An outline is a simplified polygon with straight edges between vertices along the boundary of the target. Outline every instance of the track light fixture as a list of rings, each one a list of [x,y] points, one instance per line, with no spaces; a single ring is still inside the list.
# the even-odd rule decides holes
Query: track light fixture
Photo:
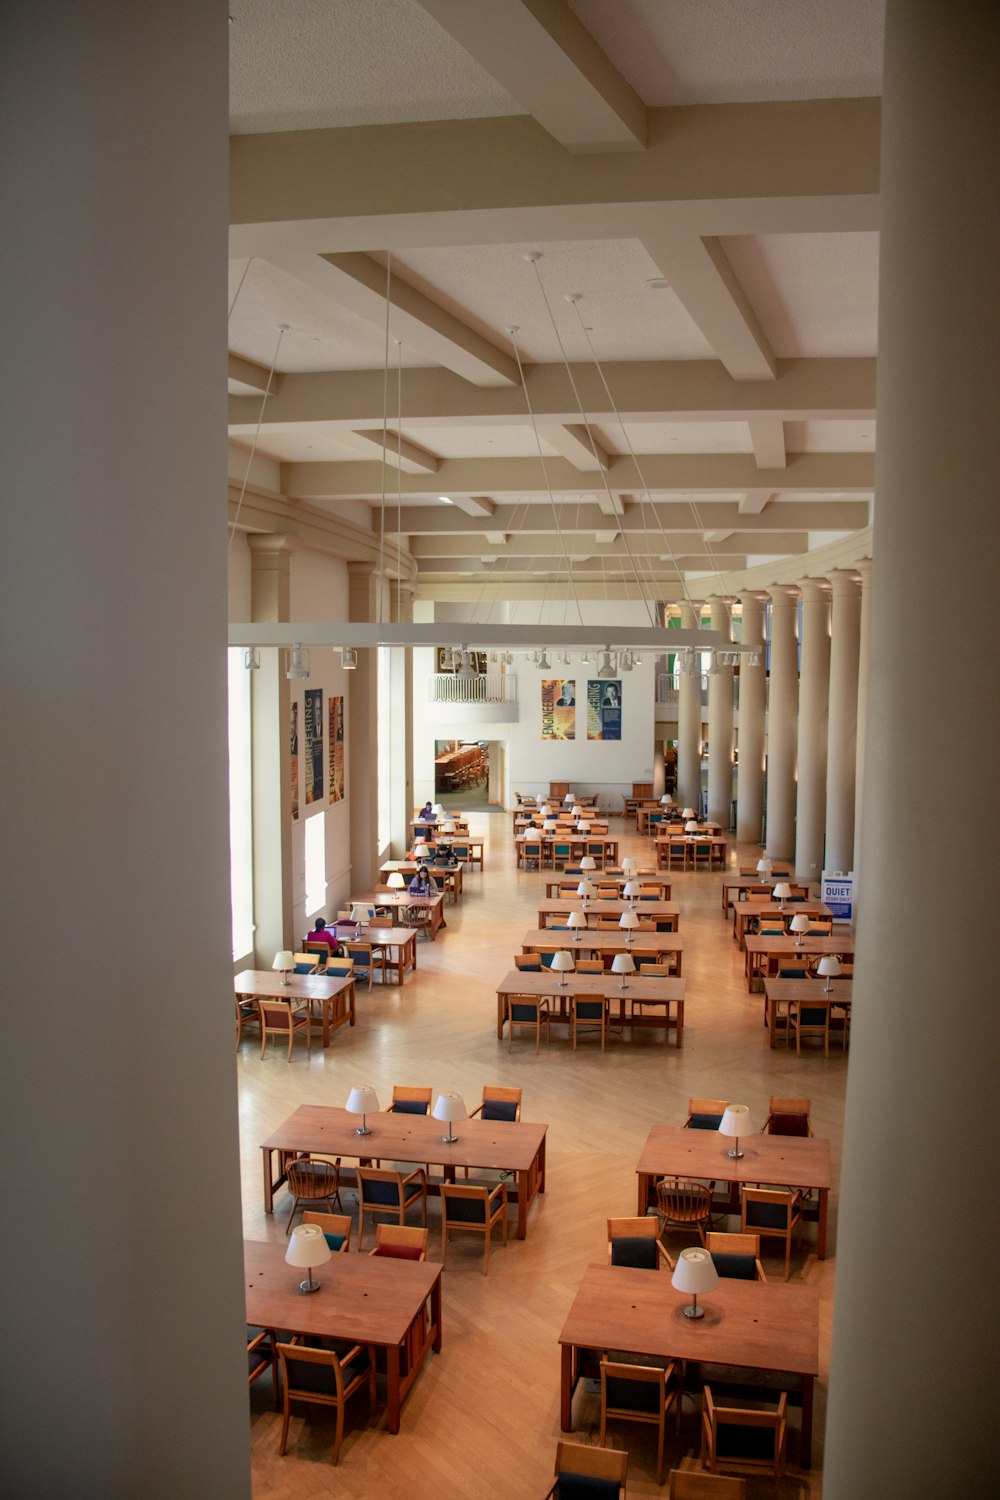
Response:
[[[341,663],[342,667],[345,671],[357,669],[358,664],[358,654],[355,649],[341,647]]]
[[[601,664],[597,672],[598,678],[614,678],[616,675],[616,670],[613,653],[609,649],[605,649],[602,655]]]
[[[256,670],[260,668],[260,653],[257,648],[252,647],[245,650],[244,655],[244,665],[246,670]]]
[[[285,674],[287,679],[307,679],[310,675],[310,654],[308,649],[296,644],[286,652],[286,669]]]

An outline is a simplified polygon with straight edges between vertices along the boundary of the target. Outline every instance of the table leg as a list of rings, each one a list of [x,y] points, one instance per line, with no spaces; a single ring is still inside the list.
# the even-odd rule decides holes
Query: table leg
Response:
[[[349,1026],[354,1027],[356,1023],[356,992],[355,983],[352,977],[348,990],[346,993],[349,1017]]]
[[[322,1018],[322,1048],[328,1048],[330,1037],[330,1025],[331,1009],[335,1003],[335,999],[325,999],[321,1002]]]
[[[387,1372],[387,1424],[389,1432],[395,1434],[399,1432],[400,1426],[401,1397],[400,1388],[400,1345],[389,1345],[386,1350],[387,1358],[386,1364]]]
[[[273,1213],[273,1189],[274,1185],[271,1178],[271,1150],[267,1147],[262,1147],[264,1190],[264,1204],[265,1212],[269,1214]]]
[[[808,1470],[812,1465],[812,1440],[814,1379],[812,1375],[803,1375],[802,1380],[802,1390],[800,1463],[802,1468]]]
[[[528,1194],[531,1175],[529,1171],[519,1171],[517,1175],[518,1208],[517,1225],[517,1238],[524,1240],[527,1232]]]
[[[767,1011],[767,1020],[769,1031],[769,1045],[772,1051],[776,1049],[776,1042],[777,1002],[775,998],[769,996],[766,1001]]]
[[[431,1291],[431,1313],[435,1331],[432,1346],[435,1352],[440,1352],[442,1345],[442,1296],[441,1279],[439,1275]]]
[[[677,977],[682,977],[682,963],[683,955],[681,951],[677,951],[675,955],[675,961],[676,967],[675,971]]]
[[[639,1173],[637,1177],[637,1215],[641,1217],[645,1216],[647,1212],[649,1194],[651,1179],[649,1174]]]
[[[679,1050],[682,1046],[682,1040],[684,1009],[684,1001],[680,1000],[676,1002],[676,1046]]]
[[[819,1208],[818,1229],[817,1257],[820,1261],[826,1258],[827,1236],[828,1198],[828,1189],[818,1189]]]
[[[569,1344],[561,1346],[561,1389],[560,1404],[561,1408],[560,1419],[561,1430],[568,1432],[572,1430],[573,1362],[573,1347]]]
[[[497,999],[497,1038],[502,1040],[507,996],[498,992]]]

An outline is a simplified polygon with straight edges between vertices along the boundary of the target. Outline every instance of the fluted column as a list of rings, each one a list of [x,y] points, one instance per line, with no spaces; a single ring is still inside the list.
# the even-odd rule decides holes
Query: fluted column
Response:
[[[276,951],[293,946],[292,818],[290,728],[291,697],[284,650],[269,648],[262,651],[260,667],[252,673],[251,684],[254,931],[254,948],[258,964],[265,968]],[[296,545],[293,537],[278,533],[254,533],[247,536],[251,559],[251,618],[254,623],[286,623],[290,621],[291,557]]]
[[[829,593],[823,581],[811,579],[802,582],[802,629],[798,716],[795,877],[803,883],[820,882],[822,874],[825,827],[830,649],[830,612]]]
[[[352,882],[354,888],[368,889],[376,883],[378,853],[378,695],[377,650],[373,647],[358,650],[359,665],[351,674],[348,706],[349,782]],[[348,565],[349,581],[349,618],[353,623],[378,620],[382,580],[375,563],[351,561]]]
[[[739,756],[737,782],[737,840],[741,843],[758,844],[761,840],[764,806],[764,770],[766,671],[763,606],[760,596],[745,593],[741,598],[742,610],[741,643],[758,648],[758,663],[751,667],[746,654],[741,656],[739,686]]]
[[[825,1500],[986,1496],[997,1485],[996,1376],[1000,1291],[990,1255],[997,1145],[993,1118],[1000,1025],[996,991],[996,900],[988,863],[1000,837],[1000,801],[996,793],[1000,658],[996,625],[1000,461],[995,408],[1000,376],[1000,308],[995,281],[1000,248],[995,190],[986,181],[1000,141],[996,60],[1000,52],[1000,6],[887,0],[882,112],[876,557],[872,600],[861,883],[865,914],[859,928],[844,1135],[823,1488]],[[980,857],[956,858],[933,879],[935,796],[947,821],[957,776]],[[943,1204],[959,1207],[951,1234],[941,1234]]]
[[[414,691],[413,650],[406,647],[393,647],[390,651],[390,788],[390,836],[394,854],[402,857],[409,839],[409,821],[412,816],[414,803],[413,778],[413,695]],[[413,623],[414,590],[405,586],[392,585],[390,592],[391,617],[394,623]]]
[[[832,592],[826,828],[826,868],[846,872],[853,868],[859,655],[861,595],[853,573],[836,569],[831,575]]]
[[[701,725],[701,677],[699,663],[698,671],[692,677],[681,671],[679,679],[678,724],[678,799],[682,807],[688,805],[700,810],[701,778],[700,745]],[[700,626],[699,605],[697,601],[684,602],[680,606],[682,630],[697,630]]]
[[[769,703],[767,733],[767,826],[766,849],[770,857],[791,858],[795,845],[795,787],[798,695],[797,590],[777,586],[771,590],[771,641]]]
[[[860,883],[857,872],[859,868],[863,809],[864,768],[866,748],[868,683],[871,628],[871,588],[872,560],[863,560],[856,565],[861,581],[861,606],[858,684],[854,836],[853,864],[856,874],[854,892],[854,903],[856,915],[860,912]]]
[[[724,829],[730,829],[732,814],[733,759],[733,669],[728,666],[720,666],[716,657],[709,680],[708,699],[708,733],[709,753],[708,776],[708,819],[720,823]],[[711,599],[711,629],[724,635],[726,639],[732,640],[732,623],[730,607],[725,599],[715,595]]]

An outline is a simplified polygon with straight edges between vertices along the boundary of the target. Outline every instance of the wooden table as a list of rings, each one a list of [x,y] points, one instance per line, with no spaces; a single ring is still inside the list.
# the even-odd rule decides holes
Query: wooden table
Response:
[[[395,973],[395,983],[402,984],[406,973],[417,968],[416,930],[400,926],[378,927],[360,924],[357,928],[337,927],[338,940],[342,943],[354,941],[371,944],[373,950],[381,950],[385,958],[385,967]]]
[[[838,932],[835,926],[832,936],[812,936],[804,934],[800,945],[792,935],[752,935],[745,938],[745,966],[749,993],[755,992],[758,980],[767,976],[772,961],[785,962],[789,968],[797,966],[796,959],[805,967],[808,960],[826,955],[854,957],[854,933],[846,928]]]
[[[563,894],[561,886],[572,885],[575,891],[576,885],[582,882],[584,875],[597,876],[591,883],[605,886],[616,885],[619,892],[627,881],[635,880],[642,884],[658,887],[660,900],[670,900],[672,887],[670,879],[661,872],[647,869],[629,873],[616,869],[607,869],[597,872],[586,872],[569,865],[546,881],[546,897],[557,898]]]
[[[812,1466],[813,1386],[819,1371],[819,1298],[814,1287],[723,1279],[715,1290],[698,1297],[706,1315],[696,1321],[683,1316],[691,1294],[674,1291],[669,1273],[594,1264],[586,1270],[559,1337],[561,1348],[561,1428],[572,1430],[572,1397],[581,1374],[581,1352],[615,1350],[663,1360],[674,1359],[695,1363],[736,1365],[744,1368],[793,1374],[800,1379],[802,1396],[801,1467]]]
[[[547,1124],[485,1121],[478,1117],[455,1123],[456,1142],[447,1145],[441,1138],[448,1127],[430,1115],[400,1114],[384,1111],[366,1116],[373,1133],[362,1137],[357,1134],[358,1116],[336,1106],[302,1105],[262,1145],[265,1212],[273,1212],[273,1192],[285,1182],[284,1161],[288,1153],[312,1153],[327,1156],[443,1165],[444,1181],[454,1181],[459,1167],[516,1173],[517,1237],[526,1237],[528,1210],[537,1193],[545,1191],[545,1155]],[[439,1193],[440,1181],[428,1180],[428,1193]]]
[[[331,1033],[345,1024],[356,1025],[354,978],[329,975],[301,975],[289,974],[287,984],[281,983],[279,974],[272,971],[245,970],[236,976],[234,982],[236,995],[259,999],[275,999],[307,1002],[311,1017],[314,1005],[319,1005],[322,1022],[322,1047],[328,1047]]]
[[[443,835],[436,841],[437,845],[450,846],[458,842],[467,853],[461,857],[470,865],[477,865],[481,871],[484,867],[484,838],[472,838],[466,834],[457,834],[453,835]]]
[[[723,915],[727,913],[730,904],[734,904],[734,900],[740,899],[741,893],[754,887],[762,887],[770,884],[759,875],[745,875],[728,872],[723,874],[721,895]],[[784,882],[789,884],[793,895],[808,896],[808,888],[789,881]],[[780,883],[776,880],[772,880],[771,885]]]
[[[769,1044],[773,1050],[776,1046],[778,1022],[783,1012],[786,1017],[789,1003],[802,1003],[819,1006],[829,1004],[844,1008],[846,1025],[851,1010],[853,982],[851,978],[831,978],[829,993],[825,988],[826,981],[821,978],[811,978],[804,980],[770,977],[765,980],[765,991]]]
[[[537,843],[541,850],[548,853],[548,864],[552,864],[552,848],[555,843],[568,844],[570,849],[569,861],[573,862],[589,852],[592,846],[601,846],[601,854],[593,856],[605,863],[617,864],[619,841],[618,836],[604,835],[584,835],[575,833],[571,836],[543,835],[542,839],[528,842]],[[519,835],[514,839],[518,866],[523,865],[525,840],[524,835]]]
[[[553,1014],[556,1021],[569,1022],[567,1002],[570,997],[606,997],[613,1003],[618,1002],[617,1015],[609,1012],[609,1022],[634,1028],[674,1029],[676,1047],[681,1048],[684,1016],[685,980],[673,977],[628,975],[626,990],[620,989],[620,975],[565,973],[566,984],[561,986],[556,977],[548,971],[541,973],[526,972],[515,969],[507,974],[497,988],[497,1037],[502,1037],[504,1024],[509,1018],[510,999],[517,996],[546,997],[559,1002],[559,1011]],[[662,1007],[662,1014],[649,1016],[635,1011],[634,1001]]]
[[[538,908],[539,928],[547,927],[547,917],[559,914],[565,914],[572,910],[584,911],[589,917],[619,917],[627,910],[633,909],[628,901],[603,898],[590,898],[584,909],[582,896],[559,896],[541,901]],[[640,918],[653,921],[664,930],[678,931],[680,908],[678,903],[647,899],[637,900],[634,909]]]
[[[573,933],[555,933],[550,930],[538,930],[526,933],[522,941],[522,953],[550,952],[565,948],[576,954],[602,957],[635,950],[655,952],[658,963],[673,961],[677,978],[682,974],[683,937],[679,934],[659,932],[633,932],[632,941],[628,942],[624,931],[601,931],[589,929],[580,929],[581,936],[577,940]]]
[[[655,845],[658,868],[669,868],[669,848],[681,845],[684,851],[684,869],[692,868],[696,871],[699,867],[699,852],[704,854],[703,867],[707,869],[724,869],[727,855],[727,843],[723,837],[715,835],[706,836],[671,834],[656,838]]]
[[[334,1255],[326,1264],[312,1269],[312,1278],[320,1283],[320,1291],[304,1295],[297,1288],[305,1273],[284,1263],[286,1244],[244,1241],[246,1318],[249,1325],[350,1341],[385,1349],[387,1382],[387,1425],[390,1433],[399,1433],[401,1406],[430,1349],[440,1351],[442,1343],[441,1264],[354,1255]],[[406,1374],[401,1373],[404,1346],[408,1357]],[[430,1319],[424,1319],[424,1306],[430,1300]]]
[[[416,908],[427,909],[430,913],[430,920],[423,929],[427,932],[431,940],[436,939],[437,932],[446,925],[444,913],[444,896],[442,892],[426,896],[411,895],[408,891],[382,890],[361,897],[351,898],[354,903],[369,905],[373,904],[403,912]]]
[[[431,858],[420,862],[412,861],[385,861],[380,868],[380,879],[384,884],[390,873],[401,873],[408,882],[416,874],[418,863],[423,863],[439,887],[451,897],[452,904],[456,904],[461,898],[463,893],[463,880],[464,864],[461,860],[455,866],[439,866]]]
[[[742,952],[745,946],[747,924],[754,919],[767,920],[768,925],[775,925],[778,918],[787,933],[790,919],[797,914],[828,918],[832,916],[830,908],[821,901],[796,901],[783,905],[767,899],[751,898],[733,903],[733,936]]]
[[[419,841],[420,835],[429,834],[432,839],[441,832],[445,824],[449,822],[453,823],[455,836],[462,836],[468,833],[468,825],[465,820],[458,818],[450,818],[446,816],[429,820],[416,819],[411,821],[410,826],[415,841]]]
[[[817,1257],[822,1260],[826,1254],[828,1200],[831,1176],[829,1139],[754,1134],[740,1140],[741,1158],[734,1160],[727,1155],[732,1141],[715,1131],[656,1125],[652,1126],[636,1167],[638,1213],[643,1215],[655,1200],[655,1183],[661,1176],[725,1182],[733,1187],[732,1202],[737,1203],[736,1187],[740,1184],[776,1184],[793,1188],[816,1189],[818,1200],[818,1224]]]

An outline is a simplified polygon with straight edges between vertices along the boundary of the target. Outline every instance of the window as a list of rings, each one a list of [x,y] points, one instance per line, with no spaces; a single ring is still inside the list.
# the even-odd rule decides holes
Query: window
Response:
[[[306,819],[304,827],[305,898],[307,917],[324,909],[326,902],[326,860],[325,837],[325,812],[321,811]]]

